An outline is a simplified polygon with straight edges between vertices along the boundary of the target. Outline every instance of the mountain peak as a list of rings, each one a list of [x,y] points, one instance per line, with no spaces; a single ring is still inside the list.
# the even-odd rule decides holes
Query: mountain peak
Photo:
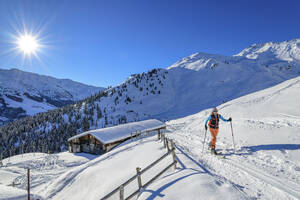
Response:
[[[196,71],[211,69],[213,69],[218,66],[218,68],[234,64],[238,64],[242,66],[249,65],[253,65],[253,62],[257,64],[268,66],[271,65],[278,65],[279,67],[283,65],[287,66],[291,63],[300,64],[300,39],[293,39],[288,41],[278,42],[268,42],[260,44],[254,44],[245,49],[238,54],[231,56],[227,56],[215,54],[203,53],[201,52],[192,54],[192,55],[185,57],[167,68],[168,69],[184,69]]]
[[[245,57],[249,59],[266,60],[272,60],[277,59],[279,60],[291,62],[296,61],[300,62],[300,39],[294,39],[290,40],[281,42],[269,42],[261,44],[254,44],[245,49],[238,54],[233,56],[238,57]]]
[[[230,59],[230,57],[225,56],[216,54],[212,54],[199,52],[194,54],[193,54],[184,58],[167,68],[167,69],[178,68],[183,68],[191,70],[198,71],[206,68],[215,66],[217,63],[222,62],[223,62]]]

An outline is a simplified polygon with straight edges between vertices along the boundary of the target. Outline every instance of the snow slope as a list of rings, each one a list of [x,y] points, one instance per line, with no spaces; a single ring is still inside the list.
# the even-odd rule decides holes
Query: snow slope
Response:
[[[33,115],[40,112],[44,112],[50,110],[81,100],[98,92],[105,88],[90,86],[67,79],[57,79],[52,77],[26,72],[16,69],[7,70],[3,69],[0,69],[0,122],[11,121],[26,115]]]
[[[208,142],[210,138],[208,133],[203,155],[202,150],[204,138],[204,122],[212,109],[205,110],[196,114],[167,122],[168,128],[167,137],[175,139],[178,163],[176,171],[171,169],[138,195],[137,199],[224,199],[300,199],[300,110],[300,92],[300,76],[270,88],[242,97],[218,106],[220,112],[225,118],[232,117],[235,143],[235,152],[233,147],[230,123],[221,122],[217,145],[217,150],[226,155],[225,159],[208,154]],[[20,155],[3,160],[5,167],[0,168],[1,183],[0,188],[0,198],[5,199],[9,194],[11,199],[22,199],[17,197],[17,193],[12,193],[12,187],[3,186],[15,180],[21,182],[21,189],[25,187],[25,180],[21,177],[25,167],[31,167],[33,175],[33,194],[43,199],[99,199],[136,173],[134,168],[139,167],[143,168],[155,160],[166,152],[161,143],[157,141],[157,135],[128,141],[104,155],[95,158],[89,158],[85,155],[75,155],[68,153],[55,154],[51,155],[39,154],[35,157],[31,154]],[[141,176],[144,183],[171,161],[170,157],[148,174]],[[138,185],[134,181],[124,192],[133,191]]]
[[[6,180],[6,184],[14,180],[23,184],[16,189],[10,187],[0,184],[0,199],[5,199],[9,198],[18,200],[23,198],[25,191],[19,188],[25,188],[25,181],[22,177],[26,167],[31,167],[33,175],[32,178],[33,184],[32,193],[35,198],[46,199],[57,199],[61,200],[66,199],[79,200],[86,199],[93,200],[100,199],[131,177],[136,173],[136,167],[144,168],[151,163],[167,152],[162,143],[157,140],[157,135],[136,140],[128,141],[121,146],[99,157],[87,162],[87,159],[68,153],[49,155],[41,154],[34,158],[32,154],[25,154],[24,157],[18,156],[12,157],[10,161],[4,160],[5,167],[0,169],[0,176]],[[151,191],[147,189],[143,190],[139,195],[138,199],[145,199],[145,194],[151,193],[151,198],[163,197],[166,199],[197,199],[201,196],[207,199],[215,199],[218,197],[223,197],[223,199],[246,199],[246,195],[228,181],[221,179],[208,171],[204,167],[197,163],[186,154],[178,155],[180,163],[175,171],[171,169],[162,176],[163,184],[160,186],[168,188],[171,186],[171,191]],[[171,156],[169,156],[155,167],[142,175],[143,184],[150,179],[173,161]],[[138,182],[134,181],[125,188],[125,194],[128,195],[130,191],[136,191]],[[186,190],[178,190],[178,187],[183,188],[182,185],[192,185]],[[51,156],[55,157],[50,162],[46,162]],[[3,176],[7,173],[15,174],[13,176]],[[118,199],[118,193],[110,199]],[[40,166],[43,160],[45,164]],[[26,160],[30,158],[31,163]],[[177,192],[173,192],[176,188]]]
[[[299,133],[300,127],[300,77],[286,81],[278,85],[234,100],[218,106],[219,112],[226,118],[233,117],[233,127],[236,150],[234,154],[230,124],[223,122],[218,136],[217,150],[226,155],[228,159],[220,159],[210,155],[207,151],[210,136],[208,133],[205,147],[205,151],[202,156],[202,150],[204,138],[204,121],[209,116],[211,109],[203,111],[194,115],[168,122],[168,127],[170,131],[169,137],[174,138],[178,147],[202,164],[213,173],[227,180],[229,180],[240,188],[250,197],[256,199],[300,199],[300,137]]]

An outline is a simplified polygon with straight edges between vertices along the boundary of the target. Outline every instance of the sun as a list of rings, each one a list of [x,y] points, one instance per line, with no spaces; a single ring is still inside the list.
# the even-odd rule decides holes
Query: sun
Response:
[[[36,54],[34,53],[38,50],[39,46],[38,42],[35,36],[29,35],[22,35],[18,37],[17,41],[18,49],[24,53],[25,54]]]

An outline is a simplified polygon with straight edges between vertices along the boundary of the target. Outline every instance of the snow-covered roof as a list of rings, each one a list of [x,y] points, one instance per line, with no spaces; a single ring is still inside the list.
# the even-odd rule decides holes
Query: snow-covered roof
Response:
[[[105,128],[98,129],[85,132],[74,136],[68,139],[68,141],[70,141],[74,139],[79,138],[86,135],[91,135],[93,136],[104,144],[105,144],[121,140],[131,136],[131,133],[150,131],[152,130],[166,127],[166,124],[158,120],[154,119],[149,119],[151,120],[146,120],[142,121],[123,124],[117,126]]]

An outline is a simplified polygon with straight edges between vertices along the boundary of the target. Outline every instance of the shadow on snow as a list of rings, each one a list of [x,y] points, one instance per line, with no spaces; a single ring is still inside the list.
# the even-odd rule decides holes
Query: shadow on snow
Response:
[[[300,144],[269,144],[265,145],[251,146],[246,146],[242,148],[245,149],[251,152],[263,151],[274,150],[284,151],[287,150],[299,150],[300,148]]]
[[[166,195],[162,194],[161,193],[161,192],[170,187],[176,183],[183,180],[184,179],[194,175],[203,174],[207,174],[212,175],[206,168],[190,156],[187,154],[179,147],[175,144],[175,147],[179,152],[185,156],[199,167],[200,167],[201,170],[191,169],[193,168],[187,168],[183,162],[176,156],[176,158],[178,162],[181,167],[178,171],[175,172],[170,174],[163,177],[164,178],[168,177],[187,169],[192,170],[193,172],[189,174],[179,177],[176,179],[162,186],[156,190],[155,191],[153,190],[145,189],[140,192],[148,192],[152,194],[147,198],[147,200],[151,200],[156,198],[157,197],[163,197]]]
[[[300,144],[264,144],[266,145],[249,146],[245,146],[240,149],[240,150],[235,153],[231,152],[227,152],[222,155],[228,156],[233,155],[250,155],[258,151],[273,151],[277,150],[282,152],[283,153],[287,153],[284,151],[289,150],[300,150]]]

